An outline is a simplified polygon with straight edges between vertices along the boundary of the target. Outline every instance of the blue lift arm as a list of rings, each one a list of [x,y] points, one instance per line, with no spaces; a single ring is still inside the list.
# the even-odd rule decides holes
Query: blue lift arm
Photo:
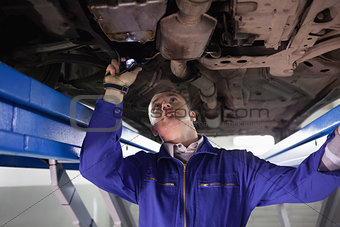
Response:
[[[260,157],[269,161],[282,165],[297,166],[305,158],[318,149],[323,143],[326,139],[327,135],[333,132],[340,124],[340,104],[334,108],[296,132],[278,143],[270,150],[262,155]]]

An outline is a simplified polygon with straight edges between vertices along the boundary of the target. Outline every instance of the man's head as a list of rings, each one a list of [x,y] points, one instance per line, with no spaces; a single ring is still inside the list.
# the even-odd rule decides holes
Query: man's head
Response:
[[[172,141],[175,137],[182,136],[186,137],[189,134],[196,133],[193,123],[196,119],[196,115],[194,111],[191,111],[185,98],[179,94],[173,91],[167,91],[155,94],[151,100],[148,107],[148,111],[150,122],[152,126],[152,130],[154,135],[159,135],[165,141],[169,140]]]

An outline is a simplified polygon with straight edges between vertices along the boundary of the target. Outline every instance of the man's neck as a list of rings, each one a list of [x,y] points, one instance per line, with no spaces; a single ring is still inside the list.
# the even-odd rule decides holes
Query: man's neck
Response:
[[[176,144],[180,143],[187,147],[191,144],[197,141],[198,141],[199,138],[197,132],[195,131],[187,134],[183,133],[181,136],[179,132],[176,136],[175,136],[172,138],[162,138],[164,142],[168,143],[172,143]]]

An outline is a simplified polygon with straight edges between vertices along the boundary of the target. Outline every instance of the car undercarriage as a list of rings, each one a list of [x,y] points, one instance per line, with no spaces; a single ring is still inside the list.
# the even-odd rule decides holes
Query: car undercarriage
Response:
[[[124,112],[123,119],[145,136],[152,138],[147,112],[147,107],[150,99],[157,92],[171,89],[177,91],[190,101],[190,105],[197,115],[196,127],[198,132],[209,136],[266,134],[273,135],[278,141],[296,130],[303,120],[318,109],[340,97],[340,2],[336,0],[315,1],[307,0],[286,0],[282,1],[266,0],[249,1],[169,0],[138,1],[96,0],[81,1],[65,0],[15,0],[0,2],[0,21],[1,27],[0,60],[23,73],[34,78],[71,98],[81,95],[103,95],[103,80],[106,67],[111,59],[132,58],[143,64],[143,68],[124,99]],[[81,100],[85,104],[94,107],[96,100]]]

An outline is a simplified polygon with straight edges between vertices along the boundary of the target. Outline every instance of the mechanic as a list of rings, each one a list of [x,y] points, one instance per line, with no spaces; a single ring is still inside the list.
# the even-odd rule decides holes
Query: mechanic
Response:
[[[326,143],[317,151],[313,153],[300,164],[298,168],[278,166],[258,158],[245,150],[228,150],[215,148],[209,142],[205,136],[198,135],[194,127],[195,113],[190,110],[184,98],[180,95],[170,91],[157,94],[152,98],[149,107],[149,115],[154,135],[159,135],[163,141],[159,153],[153,154],[141,151],[134,155],[123,158],[121,146],[119,141],[122,130],[121,124],[123,93],[120,86],[130,86],[135,80],[141,68],[119,75],[114,75],[120,71],[117,61],[113,60],[106,70],[113,76],[106,76],[104,82],[114,84],[112,88],[107,88],[103,99],[98,99],[88,128],[116,128],[117,130],[98,132],[88,132],[83,142],[80,159],[80,171],[83,176],[99,187],[122,198],[139,205],[139,227],[184,226],[232,226],[245,226],[252,210],[257,206],[261,206],[285,203],[306,203],[318,201],[324,199],[340,186],[340,127],[328,136]]]

